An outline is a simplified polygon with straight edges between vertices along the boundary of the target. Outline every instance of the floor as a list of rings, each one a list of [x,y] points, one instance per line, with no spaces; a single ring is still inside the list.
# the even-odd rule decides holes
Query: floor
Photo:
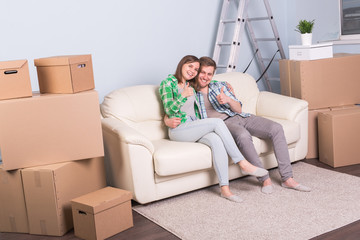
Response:
[[[109,240],[120,240],[125,239],[138,240],[171,240],[180,239],[175,236],[154,223],[133,211],[134,227],[120,233],[108,239]],[[343,227],[324,234],[314,238],[311,240],[360,240],[360,219],[358,221]],[[12,233],[0,233],[0,240],[75,240],[79,239],[74,236],[73,230],[61,237],[42,236],[36,235]],[[319,167],[321,167],[335,171],[349,174],[360,177],[360,164],[345,167],[333,168],[322,163],[315,159],[307,159],[302,161]],[[133,204],[137,204],[135,201]]]

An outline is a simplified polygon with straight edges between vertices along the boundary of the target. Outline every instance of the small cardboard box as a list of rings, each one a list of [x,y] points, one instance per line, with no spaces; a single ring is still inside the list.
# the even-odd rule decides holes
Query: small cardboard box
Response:
[[[20,170],[5,171],[0,163],[0,232],[11,232],[28,233],[29,231],[27,215],[24,196],[22,179]]]
[[[332,58],[308,61],[281,60],[279,61],[280,71],[280,76],[281,94],[305,100],[309,102],[309,109],[316,109],[355,104],[360,102],[360,83],[359,79],[360,73],[360,54],[354,55],[336,55]]]
[[[360,157],[359,159],[360,151],[359,145],[360,139],[360,106],[355,108],[324,112],[326,113],[319,113],[318,117],[319,151],[319,160],[333,167],[345,166],[360,163]]]
[[[71,56],[59,56],[44,58],[35,59],[34,63],[37,68],[38,79],[40,91],[42,93],[75,93],[88,90],[94,89],[95,85],[94,84],[93,69],[91,55],[75,55]]]
[[[15,99],[0,101],[0,144],[3,166],[4,170],[9,170],[51,164],[56,163],[104,156],[104,153],[98,93],[94,90],[73,94],[35,94],[30,98]]]
[[[73,228],[73,221],[71,209],[71,199],[75,198],[102,188],[106,186],[104,162],[103,157],[78,161],[54,164],[50,165],[24,169],[21,171],[22,175],[29,226],[29,230],[30,234],[48,235],[55,236],[62,236],[68,231]]]
[[[303,45],[290,45],[289,48],[289,59],[292,60],[312,60],[328,58],[332,58],[333,56],[333,48],[332,43],[324,43],[320,44],[317,44],[305,46]]]
[[[111,187],[107,187],[72,200],[72,209],[74,221],[74,232],[77,237],[88,240],[95,240],[107,238],[127,229],[133,226],[132,210],[131,205],[131,200],[132,196],[131,192]]]
[[[27,60],[16,60],[14,61],[6,61],[0,62],[0,100],[5,99],[17,98],[26,97],[31,97],[32,95],[31,81],[30,80],[28,62]]]

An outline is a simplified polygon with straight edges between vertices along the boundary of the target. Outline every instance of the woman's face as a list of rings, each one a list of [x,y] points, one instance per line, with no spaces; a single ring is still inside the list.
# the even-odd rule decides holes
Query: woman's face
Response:
[[[194,62],[190,63],[187,63],[183,65],[182,70],[183,81],[187,81],[193,79],[197,74],[200,66],[199,62]]]

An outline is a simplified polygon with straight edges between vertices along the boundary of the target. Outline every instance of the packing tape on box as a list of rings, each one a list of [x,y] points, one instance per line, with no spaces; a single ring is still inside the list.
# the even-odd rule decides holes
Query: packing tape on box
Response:
[[[13,232],[19,232],[17,230],[15,218],[14,216],[9,216],[9,220],[12,233]]]
[[[41,184],[42,186],[41,182],[41,178],[39,170],[38,172],[37,170],[34,174],[34,176],[35,186],[40,188],[42,187]]]
[[[40,222],[41,234],[46,235],[47,235],[46,221],[44,220],[40,220]]]

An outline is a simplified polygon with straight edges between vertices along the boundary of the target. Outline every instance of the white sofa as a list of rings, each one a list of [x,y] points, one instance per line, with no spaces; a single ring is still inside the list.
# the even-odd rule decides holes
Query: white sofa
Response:
[[[102,122],[105,152],[105,159],[108,184],[115,187],[132,191],[134,200],[143,204],[202,188],[218,183],[216,175],[212,167],[211,151],[209,147],[200,143],[176,142],[168,139],[167,129],[163,122],[164,113],[158,90],[158,85],[139,85],[116,90],[107,95],[101,105]],[[288,145],[291,161],[303,160],[307,152],[308,118],[308,105],[306,101],[264,91],[260,92],[255,81],[250,75],[236,72],[215,75],[213,79],[228,82],[233,86],[236,96],[243,102],[243,111],[271,119],[282,124]],[[253,142],[266,169],[277,167],[277,163],[270,143],[254,137]],[[229,174],[231,180],[242,176],[238,166],[229,161]]]

